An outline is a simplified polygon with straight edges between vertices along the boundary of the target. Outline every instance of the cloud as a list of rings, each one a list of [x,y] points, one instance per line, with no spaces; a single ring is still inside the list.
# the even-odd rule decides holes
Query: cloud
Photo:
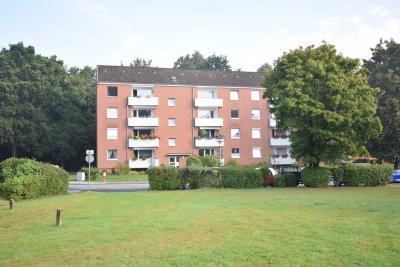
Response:
[[[381,6],[376,6],[378,5],[374,6],[369,10],[370,14],[375,16],[382,17],[387,17],[389,14],[390,13],[388,9]]]
[[[327,18],[318,21],[320,27],[323,28],[323,29],[336,27],[339,23],[339,18],[335,17],[329,17],[331,18]]]

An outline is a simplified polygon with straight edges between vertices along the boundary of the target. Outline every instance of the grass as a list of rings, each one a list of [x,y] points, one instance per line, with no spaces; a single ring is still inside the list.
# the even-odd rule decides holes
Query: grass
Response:
[[[107,174],[106,179],[107,182],[147,182],[148,178],[147,174],[123,174],[119,175],[113,174]],[[70,172],[69,175],[69,180],[72,181],[76,181],[76,172]],[[103,176],[99,175],[96,181],[98,182],[102,182],[102,177]]]
[[[280,189],[276,188],[244,190],[214,189],[179,191],[145,191],[133,193],[87,193],[19,202],[15,210],[9,211],[6,202],[0,202],[0,266],[205,266],[288,266],[292,265],[309,266],[400,266],[400,226],[400,185],[390,185],[385,187],[365,188],[328,188],[322,189],[292,188]],[[56,208],[62,208],[64,224],[60,227],[54,226]]]

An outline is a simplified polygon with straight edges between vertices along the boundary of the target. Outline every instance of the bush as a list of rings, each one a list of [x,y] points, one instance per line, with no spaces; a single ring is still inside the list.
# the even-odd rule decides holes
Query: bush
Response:
[[[327,187],[331,179],[331,172],[330,170],[326,168],[319,167],[309,168],[302,169],[301,174],[302,180],[305,186],[308,187]]]
[[[260,166],[261,177],[260,181],[260,185],[262,185],[266,187],[267,186],[269,186],[273,184],[273,182],[271,181],[269,181],[269,168],[266,166],[262,166],[261,168]]]
[[[285,186],[286,187],[296,187],[297,185],[297,178],[295,174],[293,173],[287,173],[282,176],[284,176]]]
[[[154,167],[147,170],[148,178],[150,186],[151,189],[156,190],[174,190],[179,189],[182,184],[182,177],[179,173],[177,168],[163,165],[159,166],[161,167]]]
[[[180,174],[182,179],[182,187],[185,188],[188,183],[190,188],[191,189],[196,189],[206,187],[220,187],[220,183],[218,179],[217,171],[215,171],[209,168],[189,167],[185,167],[187,168],[183,168],[179,169]]]
[[[231,159],[224,165],[226,166],[237,167],[241,166],[236,162],[238,161],[233,160],[235,159]]]
[[[99,170],[95,167],[91,167],[90,170],[90,180],[93,181],[97,180],[97,179],[99,176]],[[87,167],[82,167],[80,170],[80,171],[85,173],[85,179],[88,180],[89,178],[89,168]]]
[[[250,167],[245,168],[233,167],[227,166],[229,167],[223,167],[218,170],[221,181],[221,186],[227,188],[251,188],[258,187],[260,182],[261,177],[260,172]]]
[[[34,160],[26,159],[11,158],[0,163],[0,175],[3,182],[0,185],[0,190],[6,198],[13,198],[17,200],[22,199],[29,199],[52,195],[66,194],[68,189],[69,175],[63,169],[55,167],[53,165],[41,163]]]
[[[390,182],[390,178],[392,174],[393,169],[393,165],[356,165],[350,164],[343,167],[344,174],[343,181],[346,186],[375,186],[388,184]]]
[[[186,167],[203,167],[203,164],[200,158],[193,156],[189,156],[186,161]]]
[[[334,181],[335,186],[339,186],[343,183],[344,175],[344,170],[343,166],[340,166],[336,167],[325,167],[331,171],[332,177]]]
[[[280,175],[278,175],[274,177],[274,182],[273,186],[276,187],[281,188],[285,187],[285,180],[284,176]]]
[[[129,174],[130,170],[129,165],[127,164],[117,163],[115,167],[113,169],[113,173],[118,175],[125,174]]]
[[[201,158],[202,164],[205,167],[218,167],[219,165],[219,161],[215,156],[209,155],[205,155]]]

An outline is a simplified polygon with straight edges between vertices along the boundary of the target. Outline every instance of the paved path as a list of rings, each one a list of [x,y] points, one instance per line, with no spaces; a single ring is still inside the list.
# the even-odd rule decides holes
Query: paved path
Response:
[[[132,192],[144,190],[148,190],[149,188],[149,184],[147,183],[90,183],[90,191],[103,192]],[[86,182],[70,182],[69,184],[69,188],[68,192],[71,193],[79,193],[83,192],[88,191],[88,183]]]

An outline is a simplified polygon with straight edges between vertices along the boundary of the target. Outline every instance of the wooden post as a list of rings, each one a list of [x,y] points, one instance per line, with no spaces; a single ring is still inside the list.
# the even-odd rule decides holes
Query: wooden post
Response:
[[[57,209],[56,218],[56,224],[57,226],[61,226],[62,224],[62,211],[61,209]]]
[[[9,201],[10,209],[11,210],[14,208],[15,204],[15,200],[14,199],[10,199]]]

